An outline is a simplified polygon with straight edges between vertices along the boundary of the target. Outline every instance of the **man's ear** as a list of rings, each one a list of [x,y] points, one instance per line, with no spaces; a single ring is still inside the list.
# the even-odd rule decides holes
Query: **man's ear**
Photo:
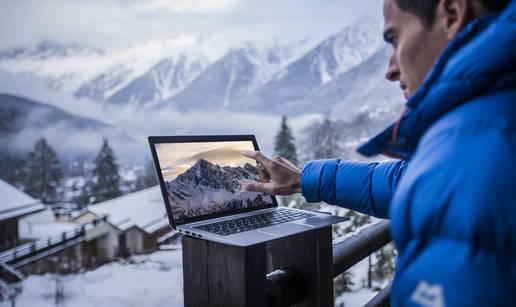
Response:
[[[436,18],[434,26],[438,26],[445,36],[449,40],[453,39],[459,32],[468,22],[470,18],[470,0],[440,0],[436,12]]]

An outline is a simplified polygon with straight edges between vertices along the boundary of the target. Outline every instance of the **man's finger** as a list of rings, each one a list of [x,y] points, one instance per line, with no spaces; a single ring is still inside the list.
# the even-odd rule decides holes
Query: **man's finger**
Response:
[[[280,160],[289,167],[293,170],[295,171],[299,171],[299,167],[298,166],[294,164],[290,161],[284,158],[280,157]]]
[[[245,187],[245,189],[249,191],[260,192],[270,193],[271,189],[271,185],[270,183],[266,183],[252,182],[253,183],[248,183]]]
[[[246,157],[253,159],[261,163],[266,167],[270,161],[270,159],[258,151],[241,151],[241,154]]]

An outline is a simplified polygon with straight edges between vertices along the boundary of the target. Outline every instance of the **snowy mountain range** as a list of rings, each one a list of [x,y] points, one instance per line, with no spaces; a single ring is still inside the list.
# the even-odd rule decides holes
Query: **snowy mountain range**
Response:
[[[288,46],[274,46],[269,49],[261,50],[249,43],[240,48],[232,49],[221,58],[207,67],[200,76],[191,82],[184,90],[164,103],[182,111],[188,111],[200,108],[204,110],[217,109],[238,110],[242,107],[241,100],[252,95],[275,76],[278,71],[296,58],[298,48],[302,49],[304,42]]]
[[[269,82],[259,90],[258,97],[261,105],[270,106],[270,105],[279,106],[301,100],[342,74],[365,61],[383,46],[378,33],[380,26],[378,21],[372,20],[354,27],[349,27],[319,44],[304,56],[282,70]]]
[[[357,65],[342,73],[336,76],[329,82],[319,85],[315,85],[307,94],[294,97],[290,100],[286,99],[281,102],[278,100],[276,110],[283,114],[302,114],[304,110],[310,110],[313,112],[328,113],[340,118],[347,118],[358,113],[362,113],[365,110],[386,109],[399,110],[402,104],[403,98],[399,87],[392,83],[386,81],[384,75],[386,64],[390,55],[390,49],[386,46],[382,46],[369,57]],[[266,104],[264,103],[258,106],[258,110],[262,110]]]
[[[206,59],[199,57],[192,57],[185,54],[180,55],[162,60],[143,75],[136,78],[120,89],[108,98],[109,102],[124,104],[126,103],[139,105],[153,103],[165,100],[171,97],[182,90],[189,83],[203,71],[206,66]]]
[[[192,167],[172,180],[166,183],[170,203],[175,218],[178,219],[223,211],[240,209],[272,202],[271,197],[266,194],[247,191],[242,189],[242,183],[247,180],[259,180],[258,172],[256,168],[247,162],[244,166],[230,167],[232,166],[220,166],[203,159],[199,159]]]
[[[205,40],[187,35],[155,41],[116,52],[106,53],[100,50],[78,45],[61,45],[50,42],[45,42],[33,48],[13,48],[0,51],[0,70],[12,73],[27,73],[43,78],[51,89],[72,93],[77,97],[87,97],[102,103],[143,107],[171,107],[180,112],[220,110],[262,112],[276,114],[301,114],[333,110],[340,105],[347,105],[339,109],[349,109],[355,91],[359,92],[359,99],[355,99],[359,105],[398,102],[402,95],[394,94],[395,85],[388,85],[383,78],[383,69],[388,58],[385,44],[381,40],[381,21],[372,18],[347,27],[338,33],[317,44],[305,41],[259,46],[250,42],[223,47],[217,40]],[[373,86],[350,86],[359,80]],[[383,91],[374,90],[379,85]]]
[[[31,48],[11,48],[0,51],[0,70],[16,74],[25,73],[40,77],[46,81],[47,85],[53,89],[74,94],[78,97],[88,97],[100,102],[106,101],[124,87],[132,81],[150,71],[161,61],[172,58],[180,58],[192,45],[197,46],[198,38],[186,35],[177,37],[149,42],[123,50],[109,53],[89,47],[76,44],[61,44],[46,41]],[[198,53],[191,55],[201,62],[203,56]]]

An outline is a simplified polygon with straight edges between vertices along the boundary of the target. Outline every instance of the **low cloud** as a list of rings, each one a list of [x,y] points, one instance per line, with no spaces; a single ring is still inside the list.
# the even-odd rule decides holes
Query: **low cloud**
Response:
[[[79,99],[67,94],[49,91],[41,80],[22,75],[0,75],[0,79],[9,81],[0,85],[0,93],[15,93],[24,92],[26,98],[51,105],[75,115],[92,119],[108,125],[102,129],[84,128],[79,129],[64,122],[44,122],[49,115],[42,111],[34,112],[29,116],[24,129],[8,140],[3,140],[10,149],[19,152],[29,152],[38,138],[45,137],[63,159],[69,160],[82,156],[90,157],[96,154],[100,148],[103,137],[108,139],[120,161],[130,163],[139,162],[150,158],[147,137],[151,135],[213,135],[236,134],[255,134],[261,151],[269,155],[273,154],[275,136],[280,126],[281,116],[252,113],[220,111],[203,111],[187,113],[179,112],[170,107],[164,107],[160,109],[143,109],[131,106],[123,106],[98,103],[83,98]],[[299,138],[303,129],[315,119],[321,119],[321,114],[311,114],[289,118],[289,123],[295,136]]]

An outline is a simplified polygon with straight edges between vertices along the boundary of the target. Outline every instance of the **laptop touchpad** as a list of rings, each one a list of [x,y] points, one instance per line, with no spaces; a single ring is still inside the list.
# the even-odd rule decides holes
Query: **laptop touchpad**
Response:
[[[284,223],[282,224],[276,225],[263,228],[257,230],[257,232],[268,234],[277,237],[281,237],[290,235],[306,231],[314,228],[311,226],[301,224],[291,223]]]

